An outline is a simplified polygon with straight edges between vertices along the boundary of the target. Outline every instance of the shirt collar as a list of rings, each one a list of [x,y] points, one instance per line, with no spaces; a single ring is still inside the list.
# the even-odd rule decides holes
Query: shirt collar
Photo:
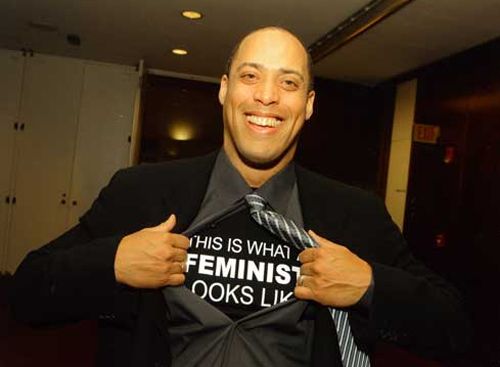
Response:
[[[249,193],[254,192],[262,196],[276,212],[287,213],[289,207],[289,202],[296,182],[295,167],[293,161],[272,177],[260,187],[254,190],[248,185],[240,174],[232,164],[223,149],[221,149],[216,159],[209,182],[207,190],[199,212],[194,222],[197,222],[202,219],[227,208]]]
[[[293,188],[296,182],[295,169],[295,164],[292,162],[283,169],[273,176],[260,187],[254,191],[255,193],[263,197],[275,211],[285,214],[287,212],[290,198],[292,194]]]

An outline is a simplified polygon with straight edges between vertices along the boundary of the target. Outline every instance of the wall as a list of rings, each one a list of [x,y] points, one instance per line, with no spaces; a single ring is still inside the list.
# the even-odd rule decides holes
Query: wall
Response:
[[[204,154],[214,150],[222,145],[222,118],[221,107],[218,100],[218,84],[148,74],[143,85],[143,100],[142,131],[139,162],[154,162],[191,157]]]
[[[373,88],[321,79],[317,79],[315,83],[316,94],[315,111],[310,121],[306,123],[301,137],[296,159],[302,164],[325,175],[369,190],[384,196],[394,92],[392,87]],[[145,92],[144,97],[143,133],[141,145],[141,161],[159,161],[200,155],[218,148],[222,143],[222,122],[221,107],[217,98],[218,84],[149,75],[144,88]],[[167,132],[179,121],[189,122],[195,132],[195,139],[187,141],[173,140]]]
[[[412,77],[418,77],[418,87],[415,116],[415,123],[438,125],[441,129],[441,136],[437,145],[413,143],[404,233],[414,253],[437,271],[451,279],[462,289],[477,332],[474,348],[470,358],[476,359],[478,365],[495,366],[500,365],[500,341],[497,334],[500,323],[500,298],[497,291],[500,276],[500,72],[500,39],[452,57],[413,73]]]
[[[388,156],[389,152],[394,101],[394,88],[390,85],[374,88],[353,84],[317,78],[315,82],[316,96],[315,109],[312,118],[304,127],[297,154],[297,160],[303,165],[324,175],[374,192],[383,198],[385,191]]]
[[[408,176],[412,139],[417,83],[417,79],[398,84],[395,101],[395,107],[392,131],[387,183],[385,202],[387,208],[393,220],[401,229],[403,228],[407,193]]]

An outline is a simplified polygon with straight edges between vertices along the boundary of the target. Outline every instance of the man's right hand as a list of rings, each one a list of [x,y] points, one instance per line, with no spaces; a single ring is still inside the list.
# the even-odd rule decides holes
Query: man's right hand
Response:
[[[117,282],[136,288],[157,288],[165,286],[172,286],[184,284],[185,278],[184,272],[187,256],[187,250],[189,246],[189,239],[185,236],[171,232],[176,224],[176,216],[172,214],[166,221],[154,227],[144,229],[126,236],[121,240],[116,253],[114,265],[115,275]]]

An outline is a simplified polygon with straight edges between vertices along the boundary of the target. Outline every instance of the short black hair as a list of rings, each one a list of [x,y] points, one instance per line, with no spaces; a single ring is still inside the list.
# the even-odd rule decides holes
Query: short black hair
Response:
[[[312,58],[307,48],[302,40],[297,36],[286,28],[279,26],[267,26],[252,31],[242,36],[232,49],[226,62],[225,70],[225,74],[228,78],[231,69],[234,58],[238,51],[244,39],[245,39],[250,35],[259,31],[267,29],[273,29],[282,31],[288,33],[298,40],[302,46],[307,56],[307,60],[308,86],[308,92],[314,90],[314,78],[312,70]]]

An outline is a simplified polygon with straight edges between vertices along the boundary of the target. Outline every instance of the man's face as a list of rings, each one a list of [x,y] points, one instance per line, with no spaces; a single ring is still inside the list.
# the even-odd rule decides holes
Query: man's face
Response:
[[[314,91],[308,92],[309,76],[307,70],[307,56],[300,42],[287,32],[274,29],[265,29],[251,34],[244,39],[234,57],[229,76],[224,75],[221,81],[219,100],[223,106],[224,128],[224,148],[233,163],[254,167],[265,166],[274,166],[288,163],[293,157],[297,143],[298,135],[304,123],[311,116],[313,109]]]

